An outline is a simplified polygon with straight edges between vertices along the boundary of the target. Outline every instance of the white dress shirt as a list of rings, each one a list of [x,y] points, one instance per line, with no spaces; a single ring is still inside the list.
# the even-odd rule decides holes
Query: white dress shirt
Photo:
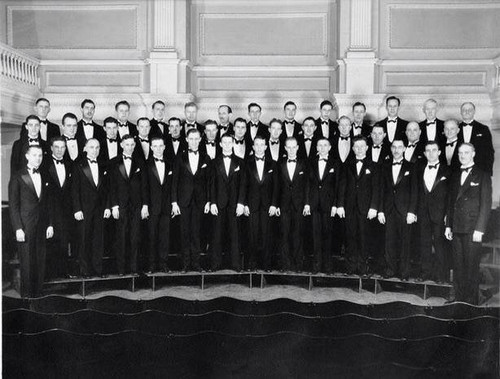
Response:
[[[254,140],[258,132],[258,126],[255,126],[252,124],[251,123],[250,130],[251,139]]]
[[[470,143],[472,133],[472,129],[473,129],[472,125],[464,125],[462,129],[463,129],[464,142],[469,143]],[[472,120],[471,123],[473,122]]]
[[[115,158],[117,156],[118,150],[118,143],[116,140],[112,142],[107,138],[106,140],[107,142],[108,153],[109,159]]]
[[[371,149],[372,157],[372,161],[374,162],[378,162],[379,160],[382,148],[382,144],[378,145],[373,145]],[[373,148],[376,146],[380,146],[380,148]]]
[[[436,137],[436,119],[432,120],[426,120],[426,126],[427,140],[430,141],[435,141]]]
[[[94,132],[94,126],[90,124],[85,124],[85,120],[84,122],[84,133],[87,140],[91,138],[93,138]]]
[[[216,148],[215,144],[213,147],[211,144],[207,143],[206,146],[206,150],[207,154],[212,160],[215,159],[216,155]]]
[[[226,175],[229,176],[230,165],[231,163],[231,157],[229,156],[224,156],[223,159],[223,161],[225,169]]]
[[[68,153],[72,161],[73,161],[77,158],[79,153],[78,150],[78,145],[76,139],[72,139],[70,140],[66,140],[66,145]],[[72,138],[70,137],[64,136],[67,138]]]
[[[41,120],[40,123],[40,134],[41,138],[45,141],[47,141],[47,137],[48,125],[47,120]]]
[[[324,173],[326,166],[328,158],[328,156],[324,157],[319,157],[318,162],[318,166],[319,178],[322,179],[323,179]],[[327,160],[324,160],[325,159]]]
[[[460,183],[462,187],[464,184],[474,165],[474,163],[471,164],[467,166],[461,166],[461,170],[463,170],[461,173],[461,179]],[[462,169],[467,169],[465,168],[470,169],[466,171]]]
[[[312,144],[312,140],[305,140],[308,138],[312,138],[312,136],[308,137],[304,136],[304,143],[306,152],[306,156],[309,157]]]
[[[323,120],[322,118],[321,123],[321,128],[323,136],[323,137],[328,139],[330,137],[329,134],[329,120]],[[326,124],[324,123],[325,121],[326,123]]]
[[[347,140],[343,140],[343,139],[339,137],[338,142],[338,149],[340,158],[343,163],[346,160],[351,148],[350,142],[350,138],[349,136]]]
[[[269,148],[271,156],[274,161],[278,161],[279,159],[279,154],[280,146],[279,139],[277,144],[272,144],[272,142],[276,142],[271,140],[269,142]]]
[[[393,183],[396,184],[398,177],[402,167],[402,163],[400,164],[393,164],[395,163],[404,161],[401,159],[398,161],[393,161],[392,169],[392,173]]]
[[[256,160],[256,165],[259,178],[259,179],[261,182],[263,178],[264,162],[265,164],[264,160]]]
[[[289,123],[285,121],[284,123],[285,125],[285,129],[287,137],[292,137],[294,133],[295,125],[296,124],[292,121]]]
[[[139,136],[139,141],[146,160],[149,158],[150,148],[149,140],[147,137],[143,139],[143,138]]]
[[[195,152],[188,152],[188,158],[191,170],[194,176],[196,173],[198,168],[199,158],[199,151]]]
[[[53,161],[54,159],[54,164],[58,178],[60,186],[61,188],[64,185],[66,177],[66,171],[64,163],[62,157],[60,160],[52,156]],[[62,163],[57,163],[60,162]]]
[[[98,185],[99,177],[99,170],[97,162],[91,162],[91,160],[92,159],[88,158],[89,165],[92,175],[94,182],[96,186]]]
[[[387,125],[387,134],[388,140],[392,143],[393,139],[394,141],[395,134],[397,127],[397,122],[397,118],[388,118]],[[396,121],[396,122],[388,122],[392,120]]]
[[[123,124],[125,125],[119,124],[118,131],[120,138],[123,138],[123,136],[131,134],[130,133],[130,132],[128,124]]]
[[[164,182],[165,172],[165,164],[163,160],[163,158],[159,158],[155,157],[156,159],[160,159],[163,161],[159,161],[155,160],[155,165],[158,172],[159,177],[160,181],[160,183],[162,186]]]
[[[439,168],[439,162],[438,162],[431,164],[429,163],[428,162],[424,171],[424,182],[429,193],[432,189],[436,179],[438,170]],[[430,168],[429,166],[435,166],[434,168]]]
[[[39,172],[35,173],[33,173],[33,168],[29,166],[28,167],[28,172],[33,182],[37,196],[38,196],[39,199],[41,195],[42,184],[41,180],[41,176]]]
[[[352,123],[352,128],[353,136],[357,136],[362,134],[362,125],[358,125],[354,123]]]
[[[245,158],[246,148],[246,144],[244,141],[243,144],[239,144],[235,143],[233,146],[233,148],[234,154],[240,158],[244,159]]]
[[[290,162],[288,159],[287,161],[287,169],[290,180],[293,180],[293,177],[295,172],[296,166],[296,162]],[[293,159],[296,160],[296,158]]]
[[[410,161],[413,156],[414,152],[416,148],[416,144],[420,141],[416,141],[412,143],[409,142],[404,154],[405,158],[405,160]]]
[[[457,146],[457,139],[453,140],[455,141],[447,141],[447,144],[450,143],[453,145],[446,145],[445,150],[445,154],[447,161],[448,167],[451,163],[451,161],[455,150]]]
[[[363,162],[359,161],[357,161],[356,166],[357,175],[359,176],[363,165]],[[361,158],[359,159],[363,159],[365,158]]]
[[[132,160],[131,156],[126,156],[128,155],[123,154],[123,161],[125,168],[126,173],[129,178],[130,176]],[[131,159],[126,159],[126,157],[130,158]]]

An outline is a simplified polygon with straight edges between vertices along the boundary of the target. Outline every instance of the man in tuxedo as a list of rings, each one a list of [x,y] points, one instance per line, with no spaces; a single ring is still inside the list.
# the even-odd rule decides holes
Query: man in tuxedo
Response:
[[[40,119],[35,115],[30,115],[25,119],[24,128],[27,132],[13,143],[11,155],[10,170],[11,168],[11,177],[19,170],[24,168],[27,162],[26,158],[26,154],[30,146],[40,146],[44,155],[47,153],[47,145],[45,141],[40,138]]]
[[[253,147],[254,152],[253,156],[247,158],[244,172],[241,182],[237,207],[237,216],[244,214],[249,217],[249,248],[247,251],[248,256],[246,260],[247,269],[252,270],[259,268],[268,270],[271,266],[270,241],[270,218],[279,215],[277,212],[278,198],[278,186],[277,167],[275,162],[265,158],[266,144],[266,138],[259,135],[254,138]],[[235,122],[235,129],[238,123]]]
[[[105,140],[105,133],[101,125],[99,125],[93,121],[95,110],[95,104],[93,100],[89,99],[84,99],[81,104],[82,118],[79,122],[78,120],[76,136],[79,146],[85,146],[86,141],[91,138],[96,138],[99,142]]]
[[[39,297],[42,290],[45,272],[46,239],[53,238],[54,232],[52,224],[51,187],[45,173],[40,171],[40,167],[43,157],[43,151],[40,146],[34,145],[28,147],[26,151],[26,158],[27,164],[13,175],[9,183],[9,209],[12,227],[15,232],[19,255],[21,276],[20,287],[20,296],[25,297]]]
[[[368,147],[367,139],[362,136],[356,136],[353,142],[353,150],[356,158],[347,162],[342,173],[337,204],[338,206],[337,213],[339,217],[346,219],[347,255],[347,270],[350,274],[355,273],[363,275],[369,273],[370,241],[370,232],[371,220],[376,220],[380,193],[379,172],[379,165],[367,159],[366,154]]]
[[[151,138],[156,137],[160,137],[166,139],[168,132],[168,128],[167,124],[163,121],[165,113],[165,103],[160,100],[153,103],[152,108],[153,118],[150,119],[150,124],[151,128],[150,135]]]
[[[351,120],[346,116],[341,116],[338,121],[338,128],[339,132],[332,140],[332,144],[333,152],[335,159],[340,160],[341,164],[345,163],[349,160],[353,158],[354,154],[352,150],[351,125]]]
[[[172,211],[175,216],[180,215],[180,220],[182,243],[182,271],[186,271],[191,268],[197,271],[201,270],[200,263],[200,255],[202,248],[200,241],[202,215],[210,212],[209,191],[210,175],[211,171],[210,166],[211,162],[209,156],[199,150],[199,146],[201,141],[201,134],[198,129],[192,127],[187,133],[188,150],[181,152],[174,165],[172,185]]]
[[[65,158],[73,162],[77,161],[82,155],[84,150],[85,142],[83,142],[76,137],[77,129],[78,131],[77,121],[77,117],[72,113],[66,113],[62,119],[62,136],[66,142],[66,147]]]
[[[146,117],[142,117],[137,120],[137,129],[138,133],[135,138],[136,144],[134,151],[134,155],[143,161],[146,162],[152,154],[152,150],[150,144],[151,139],[150,134],[151,129],[150,120]]]
[[[53,138],[61,135],[60,129],[58,125],[49,121],[47,117],[51,109],[49,100],[45,98],[38,98],[35,103],[34,110],[35,110],[35,114],[40,120],[40,138],[48,143]],[[26,135],[27,131],[25,128],[21,128],[20,133],[20,138]]]
[[[439,282],[447,282],[449,277],[448,264],[448,245],[444,235],[444,220],[447,209],[447,198],[451,172],[449,168],[439,160],[441,152],[439,145],[436,141],[430,141],[426,143],[424,153],[427,160],[417,167],[418,187],[418,208],[417,215],[420,239],[421,275],[420,279],[425,280],[436,280]]]
[[[405,133],[407,140],[407,144],[404,155],[405,159],[406,160],[412,163],[415,163],[420,160],[424,159],[424,147],[425,143],[420,140],[421,132],[419,124],[413,121],[407,124]]]
[[[392,159],[387,160],[382,167],[381,180],[381,198],[379,208],[378,221],[386,226],[385,241],[385,254],[387,266],[385,277],[391,277],[399,274],[403,280],[408,280],[410,273],[410,241],[411,225],[416,222],[416,215],[418,195],[416,177],[413,164],[404,159],[405,144],[401,139],[395,139],[391,145]]]
[[[298,149],[298,157],[302,160],[309,161],[315,157],[317,153],[316,149],[317,147],[317,140],[318,138],[315,133],[317,129],[314,118],[312,117],[307,117],[303,122],[302,129],[302,133],[297,136]]]
[[[447,213],[445,234],[447,239],[452,241],[454,277],[455,300],[477,305],[479,301],[478,295],[479,291],[479,266],[481,254],[481,244],[487,224],[492,202],[492,186],[490,174],[479,167],[474,161],[476,148],[470,143],[463,143],[459,148],[459,158],[461,165],[460,170],[455,171],[450,183],[448,208]]]
[[[369,123],[365,121],[366,111],[366,107],[364,103],[360,102],[356,102],[352,107],[353,119],[351,133],[351,137],[360,136],[369,137],[371,129]]]
[[[278,200],[281,231],[280,235],[281,247],[281,257],[282,269],[302,272],[304,263],[303,240],[303,234],[304,216],[310,216],[310,206],[306,204],[306,196],[308,189],[308,165],[306,161],[297,157],[297,153],[299,148],[297,141],[294,137],[288,137],[285,141],[285,149],[287,153],[287,159],[282,160],[278,165],[278,188],[280,189],[279,202]]]
[[[221,136],[225,134],[233,134],[233,125],[230,121],[231,116],[232,114],[232,110],[230,106],[228,105],[220,105],[218,109],[218,116],[219,120],[218,129],[218,139],[220,140]]]
[[[130,106],[129,101],[123,100],[115,103],[115,109],[117,117],[118,125],[118,137],[120,141],[125,135],[131,135],[135,137],[137,134],[137,126],[129,121],[130,111]]]
[[[66,147],[66,142],[63,136],[52,137],[50,142],[51,156],[46,158],[42,163],[42,170],[46,172],[52,189],[53,198],[57,201],[52,201],[53,225],[55,230],[54,237],[48,245],[47,264],[48,274],[51,278],[64,277],[69,274],[68,266],[69,248],[70,243],[73,247],[74,220],[72,210],[71,190],[72,172],[72,161],[65,157]]]
[[[250,120],[247,124],[247,132],[245,137],[246,141],[248,147],[252,146],[255,138],[258,135],[265,137],[267,141],[269,135],[268,126],[262,123],[260,119],[262,113],[262,109],[260,105],[256,103],[250,103],[248,106],[248,113]]]
[[[117,220],[115,252],[117,267],[119,275],[123,275],[127,271],[126,266],[126,261],[128,261],[128,269],[132,273],[137,273],[137,259],[139,244],[141,239],[140,232],[141,220],[146,219],[149,215],[149,193],[147,175],[145,168],[145,162],[137,157],[133,156],[136,143],[133,135],[124,135],[121,140],[122,156],[117,157],[110,171],[110,186],[109,188],[110,198],[109,202],[113,218]]]
[[[183,136],[187,136],[187,133],[189,129],[195,128],[199,131],[202,136],[203,132],[203,126],[197,122],[197,117],[198,107],[196,103],[192,102],[189,102],[184,105],[185,120],[182,125],[183,126],[182,131]]]
[[[281,160],[286,157],[286,153],[284,145],[284,141],[281,139],[283,128],[283,124],[281,120],[273,118],[270,123],[269,128],[269,147],[266,151],[266,158],[272,159],[273,161],[277,162]]]
[[[464,142],[473,144],[476,152],[474,160],[476,165],[491,176],[493,171],[494,155],[495,153],[492,142],[492,136],[489,127],[474,120],[475,112],[475,105],[470,102],[462,103],[460,110],[463,121],[459,124],[459,140]]]
[[[444,154],[441,156],[441,161],[449,167],[453,171],[459,168],[460,162],[458,156],[458,147],[461,142],[459,139],[459,130],[458,121],[451,119],[447,119],[444,124],[444,133],[446,138],[445,143],[440,147]]]
[[[438,104],[436,100],[432,99],[429,99],[424,102],[423,109],[426,119],[420,122],[419,124],[422,132],[421,136],[421,140],[424,144],[428,141],[437,141],[440,147],[443,145],[446,138],[444,134],[444,121],[439,119],[436,117]]]
[[[372,161],[376,163],[381,163],[390,157],[391,153],[389,144],[384,143],[386,135],[384,128],[381,125],[375,124],[372,128],[370,135],[369,147],[367,153],[367,159]]]
[[[247,133],[247,125],[246,121],[242,118],[237,118],[234,122],[234,143],[233,150],[235,155],[241,159],[245,159],[253,153],[251,146],[252,144],[248,141],[246,137]]]
[[[84,151],[86,154],[73,165],[73,170],[71,192],[73,214],[77,225],[77,250],[79,259],[81,275],[86,278],[89,278],[91,274],[102,276],[102,262],[104,242],[103,229],[103,218],[110,218],[111,212],[107,203],[108,186],[107,177],[107,172],[102,165],[99,164],[97,159],[100,151],[100,145],[98,140],[94,138],[90,138],[85,144]]]
[[[211,270],[218,270],[222,267],[228,267],[237,271],[241,271],[241,263],[239,239],[239,218],[236,214],[237,205],[242,173],[244,169],[244,161],[233,154],[233,149],[234,137],[229,134],[225,134],[221,137],[220,144],[222,151],[214,160],[212,166],[210,197],[211,204],[210,209],[211,213],[214,217],[214,229],[211,253]],[[222,264],[222,252],[226,252],[226,259],[229,264]]]
[[[173,162],[168,160],[165,154],[165,144],[163,138],[159,137],[152,137],[151,142],[152,158],[146,162],[146,172],[148,179],[149,187],[149,215],[148,224],[149,246],[149,272],[153,272],[158,268],[164,272],[170,272],[168,265],[168,256],[170,249],[170,222],[172,210],[171,204],[171,200],[173,169]]]
[[[406,144],[406,138],[405,133],[406,129],[407,121],[399,117],[400,99],[394,96],[389,96],[386,100],[386,110],[388,116],[384,119],[377,122],[377,124],[382,125],[386,134],[386,138],[384,142],[391,145],[394,140],[401,140]]]
[[[295,118],[297,107],[295,103],[291,101],[287,101],[284,106],[284,115],[285,117],[283,123],[284,128],[282,135],[283,142],[288,137],[296,137],[302,133],[301,124],[295,120]]]
[[[313,253],[312,272],[316,273],[318,272],[331,273],[333,269],[332,262],[332,244],[333,226],[332,219],[335,215],[337,209],[336,205],[340,173],[340,167],[338,161],[334,159],[330,153],[331,149],[331,142],[326,138],[320,138],[317,142],[317,148],[318,154],[311,159],[308,174],[309,180],[306,204],[309,208],[312,220],[312,235]]]
[[[187,144],[186,139],[182,137],[182,131],[181,120],[176,117],[171,117],[168,121],[168,135],[164,138],[166,147],[165,152],[166,156],[169,161],[174,162],[179,153],[187,149]]]
[[[323,100],[320,105],[320,117],[315,120],[316,127],[315,136],[317,139],[322,138],[328,138],[331,142],[333,138],[338,132],[338,126],[337,122],[331,120],[332,114],[334,107],[332,102],[328,100]]]
[[[204,127],[204,134],[202,138],[200,145],[200,150],[206,153],[212,160],[216,158],[216,156],[220,155],[221,151],[221,146],[219,145],[219,141],[217,137],[218,133],[218,127],[216,121],[212,120],[206,120]]]
[[[101,163],[104,167],[109,168],[112,162],[117,156],[121,155],[122,149],[118,137],[118,122],[115,118],[110,116],[105,119],[103,123],[106,137],[103,141],[100,141],[100,152],[98,157],[99,163]]]

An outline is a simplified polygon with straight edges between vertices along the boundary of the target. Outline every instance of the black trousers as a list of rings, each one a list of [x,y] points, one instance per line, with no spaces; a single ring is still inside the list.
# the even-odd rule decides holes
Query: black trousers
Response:
[[[300,271],[303,270],[304,253],[303,252],[303,228],[304,218],[302,209],[298,210],[291,209],[286,211],[282,211],[280,216],[281,242],[281,246],[282,268],[285,270],[296,270]]]
[[[357,208],[352,210],[352,211],[346,214],[346,229],[347,251],[346,258],[348,271],[363,274],[367,273],[369,253],[368,246],[370,226],[369,220],[367,218],[368,211],[367,213],[361,215]]]
[[[461,301],[476,305],[478,304],[479,288],[479,279],[480,251],[481,243],[472,242],[472,233],[454,233],[452,242],[453,254],[453,268],[454,270],[453,281],[455,292],[455,300]]]
[[[386,231],[385,235],[386,239],[385,250],[385,257],[388,268],[392,273],[400,276],[403,278],[408,278],[410,274],[410,241],[411,225],[406,224],[406,214],[403,218],[397,211],[394,211],[390,214],[386,214]]]
[[[444,236],[444,224],[435,224],[429,218],[424,215],[419,215],[418,222],[419,229],[421,269],[422,277],[426,279],[435,279],[441,281],[449,281],[449,272],[447,258],[449,246],[448,242]]]
[[[37,230],[31,231],[25,229],[25,242],[17,242],[20,264],[20,295],[23,297],[36,297],[40,296],[43,286],[45,274],[46,242],[46,230],[41,230],[42,228],[35,226]]]
[[[251,208],[248,222],[249,228],[249,248],[247,251],[248,258],[246,264],[248,269],[256,269],[254,268],[268,269],[271,267],[270,240],[270,217],[268,213],[268,209],[252,210]]]
[[[330,272],[333,270],[332,263],[332,250],[333,228],[333,218],[331,217],[331,211],[325,212],[313,210],[311,213],[313,238],[313,253],[312,270],[315,272]]]
[[[189,267],[195,270],[200,270],[200,259],[201,247],[200,242],[201,224],[201,220],[204,213],[204,205],[198,205],[194,203],[189,206],[180,208],[181,213],[180,216],[180,224],[182,243],[181,257],[183,269],[188,269]]]
[[[115,246],[116,248],[115,253],[118,273],[123,274],[126,270],[126,262],[128,259],[129,268],[130,272],[135,273],[137,272],[137,257],[140,240],[141,220],[141,209],[136,207],[125,207],[119,209],[119,216],[116,227],[116,238],[117,240]]]
[[[170,223],[171,217],[170,212],[168,214],[150,215],[148,222],[149,248],[149,257],[148,261],[150,271],[154,271],[158,266],[164,270],[168,269],[167,263],[170,246]]]
[[[211,256],[211,269],[216,270],[220,269],[222,267],[228,267],[237,271],[241,269],[240,249],[239,238],[239,219],[235,213],[236,206],[229,206],[218,210],[218,215],[213,217],[214,226],[214,230],[212,242],[212,247],[210,252]],[[229,257],[229,265],[222,265],[222,254],[223,250]]]
[[[104,210],[98,209],[91,212],[84,212],[84,219],[80,221],[77,221],[77,248],[80,266],[80,271],[82,275],[89,275],[93,273],[99,276],[102,272],[102,262],[104,241],[103,234],[103,216]]]

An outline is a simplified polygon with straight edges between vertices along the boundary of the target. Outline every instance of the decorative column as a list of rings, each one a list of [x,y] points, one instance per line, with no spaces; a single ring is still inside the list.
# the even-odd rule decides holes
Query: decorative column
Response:
[[[153,0],[153,16],[154,21],[153,38],[153,48],[151,52],[148,61],[150,65],[150,89],[151,93],[173,94],[178,94],[178,78],[179,70],[178,66],[180,61],[175,46],[175,0]]]
[[[345,82],[346,93],[351,94],[373,94],[375,87],[375,68],[376,58],[374,50],[372,46],[372,0],[350,0],[350,43],[345,60]]]

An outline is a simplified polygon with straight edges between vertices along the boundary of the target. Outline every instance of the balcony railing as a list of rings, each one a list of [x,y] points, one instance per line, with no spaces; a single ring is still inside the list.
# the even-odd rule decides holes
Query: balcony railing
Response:
[[[35,86],[39,88],[40,84],[40,79],[38,74],[39,60],[17,50],[0,42],[0,76],[31,85]]]

